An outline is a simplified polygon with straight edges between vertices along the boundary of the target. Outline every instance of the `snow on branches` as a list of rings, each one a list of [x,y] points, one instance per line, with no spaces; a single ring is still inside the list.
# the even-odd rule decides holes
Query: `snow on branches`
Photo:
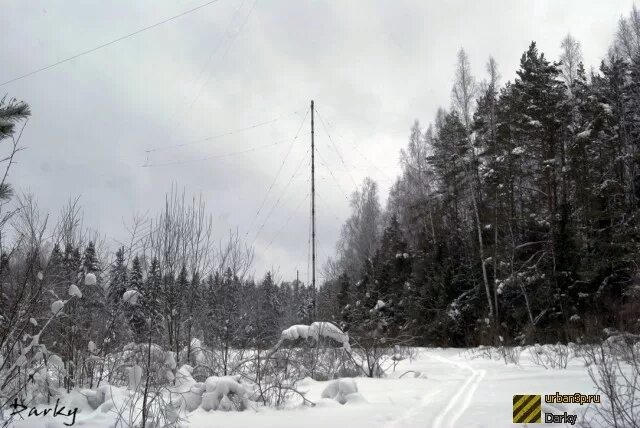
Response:
[[[282,331],[280,340],[278,343],[277,348],[283,341],[293,341],[301,338],[306,339],[311,339],[315,341],[318,341],[320,337],[324,337],[329,338],[337,342],[342,344],[345,350],[350,351],[349,336],[336,326],[329,322],[315,322],[310,325],[294,325]]]
[[[123,295],[122,299],[124,303],[127,303],[133,306],[137,305],[138,301],[138,300],[141,295],[137,290],[127,290]]]
[[[93,286],[97,284],[97,279],[95,274],[93,273],[87,273],[85,277],[84,284],[87,286]]]
[[[69,295],[73,297],[74,296],[80,298],[82,297],[82,293],[78,287],[74,284],[71,284],[68,291]]]

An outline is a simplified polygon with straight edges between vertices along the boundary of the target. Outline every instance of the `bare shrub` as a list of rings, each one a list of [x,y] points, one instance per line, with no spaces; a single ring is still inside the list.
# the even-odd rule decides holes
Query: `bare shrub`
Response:
[[[635,428],[640,427],[640,335],[622,333],[610,337],[601,343],[584,348],[584,357],[591,378],[598,392],[606,398],[603,404],[595,407],[596,417],[596,422],[603,426],[608,426],[616,428]]]
[[[558,343],[554,345],[542,345],[536,344],[529,349],[531,360],[534,364],[544,367],[546,369],[566,369],[567,367],[570,355],[570,348],[566,345]]]
[[[249,379],[254,385],[254,394],[252,398],[266,406],[281,408],[292,396],[299,396],[306,405],[316,405],[305,398],[305,393],[298,389],[297,383],[307,376],[299,354],[295,349],[280,348],[265,354],[258,350],[249,365]]]

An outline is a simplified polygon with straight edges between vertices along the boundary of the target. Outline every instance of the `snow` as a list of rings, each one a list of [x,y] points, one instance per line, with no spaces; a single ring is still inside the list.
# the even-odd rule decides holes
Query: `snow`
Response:
[[[320,336],[330,338],[342,344],[345,350],[350,351],[349,336],[345,333],[339,328],[333,324],[329,322],[315,322],[310,325],[309,332],[310,336],[317,340],[318,340]]]
[[[168,368],[172,370],[176,368],[177,365],[176,360],[176,356],[175,352],[169,351],[165,353],[165,358],[164,363]]]
[[[223,395],[227,395],[230,393],[234,393],[239,395],[243,395],[247,392],[243,386],[239,382],[240,376],[212,376],[207,378],[204,384],[206,392],[215,392],[219,393]]]
[[[282,339],[292,341],[296,340],[300,338],[307,339],[309,336],[309,326],[305,325],[294,325],[282,331],[281,336]]]
[[[520,146],[518,147],[517,147],[512,150],[512,154],[517,155],[522,155],[525,151],[524,147]]]
[[[80,298],[82,297],[82,293],[78,287],[74,284],[71,284],[69,288],[68,292],[70,296]]]
[[[133,306],[137,305],[140,294],[137,290],[127,290],[123,295],[122,300],[123,298],[123,302],[127,303]]]
[[[578,139],[586,139],[590,137],[591,131],[590,130],[586,130],[577,134],[576,137]]]
[[[190,345],[191,357],[196,365],[201,365],[206,364],[207,359],[206,348],[204,348],[201,341],[197,338],[192,338]],[[180,361],[186,360],[188,352],[186,345],[180,353]]]
[[[55,300],[51,305],[51,312],[55,315],[61,315],[65,304],[62,300]]]
[[[302,405],[298,396],[282,409],[267,408],[259,406],[243,412],[222,412],[236,407],[234,394],[247,392],[244,384],[234,377],[210,377],[203,383],[195,382],[184,389],[176,413],[190,428],[207,428],[220,425],[226,428],[263,427],[280,428],[365,427],[405,428],[490,427],[521,427],[511,424],[513,394],[573,394],[596,394],[583,359],[572,356],[566,369],[548,369],[534,364],[528,348],[514,349],[520,356],[520,365],[505,364],[503,360],[477,357],[483,349],[460,349],[418,348],[414,357],[403,360],[384,378],[379,379],[362,377],[335,381],[317,381],[307,378],[300,383],[300,389],[305,392],[305,397],[316,405],[312,407]],[[84,427],[115,426],[118,415],[116,411],[129,396],[128,390],[110,385],[101,385],[96,391],[85,390],[62,396],[59,404],[80,407],[75,425]],[[543,403],[543,412],[578,414],[577,427],[583,418],[589,420],[593,407],[564,403],[560,405]],[[48,424],[68,422],[62,418],[38,417],[16,421],[15,428],[45,428]],[[343,394],[344,406],[336,401],[336,389]],[[559,424],[544,424],[545,428],[566,426]],[[177,372],[188,372],[188,368],[182,366]],[[597,424],[593,428],[605,427]]]
[[[203,382],[197,382],[190,386],[189,390],[184,394],[184,402],[186,410],[190,412],[195,410],[201,406],[203,395],[206,390]]]
[[[230,399],[230,395],[233,394],[241,400],[246,400],[248,392],[240,382],[240,376],[225,376],[221,377],[213,376],[206,379],[204,385],[205,391],[202,396],[201,408],[207,411],[214,410],[229,411],[235,408],[233,403]]]
[[[294,325],[282,331],[279,343],[283,341],[293,341],[301,338],[305,339],[310,338],[316,341],[321,337],[325,337],[330,338],[342,344],[345,350],[350,351],[349,336],[336,326],[329,322],[313,322],[310,326],[304,325]]]
[[[340,404],[344,404],[348,402],[348,398],[347,398],[350,394],[354,394],[358,392],[358,388],[356,383],[353,379],[349,378],[342,378],[330,382],[327,386],[323,391],[321,395],[322,398],[329,398],[334,400],[340,403]]]
[[[16,367],[23,367],[26,365],[27,361],[27,359],[25,355],[20,355],[14,363]]]
[[[605,103],[600,103],[600,106],[604,109],[607,114],[611,115],[612,113],[612,108],[609,104]]]
[[[493,427],[521,427],[511,424],[512,395],[527,393],[537,394],[572,393],[594,394],[594,389],[582,361],[576,358],[566,370],[548,370],[532,364],[523,351],[520,366],[506,365],[501,361],[469,358],[465,350],[451,349],[421,349],[415,359],[400,362],[395,372],[383,379],[356,378],[358,393],[348,394],[346,404],[341,405],[331,398],[323,398],[322,394],[331,382],[321,382],[305,379],[306,398],[317,404],[314,408],[296,406],[285,410],[263,409],[257,411],[214,414],[216,426],[231,428],[249,427],[296,428],[303,426],[310,428],[339,427],[359,428],[370,427],[400,428]],[[203,428],[211,426],[214,416],[200,409],[190,415],[191,428]],[[583,413],[586,406],[566,405],[565,411]],[[420,372],[420,376],[409,376],[398,377],[409,370]],[[564,426],[559,424],[544,424],[545,428]],[[543,411],[558,411],[543,404]]]
[[[97,279],[94,273],[87,273],[85,277],[84,284],[87,286],[93,286],[97,284]]]
[[[64,369],[64,363],[62,360],[62,358],[55,354],[53,354],[48,357],[48,361],[47,362],[49,366],[54,367],[58,369]]]
[[[131,390],[137,390],[140,384],[142,376],[143,371],[142,367],[138,365],[135,365],[127,369],[128,379],[129,379],[128,384],[128,388]]]

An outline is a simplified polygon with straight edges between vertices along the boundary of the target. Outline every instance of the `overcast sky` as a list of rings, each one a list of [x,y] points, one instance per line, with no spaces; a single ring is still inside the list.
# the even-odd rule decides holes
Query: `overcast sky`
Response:
[[[21,190],[35,194],[41,206],[55,216],[70,197],[80,194],[86,224],[115,239],[126,240],[126,225],[136,213],[158,212],[172,183],[192,194],[202,194],[214,216],[216,236],[223,237],[233,228],[256,245],[256,275],[272,267],[289,280],[299,268],[301,279],[307,280],[309,213],[309,118],[302,120],[312,98],[342,158],[337,154],[321,122],[316,119],[317,169],[317,228],[320,261],[332,254],[342,221],[350,214],[346,198],[367,174],[379,183],[383,199],[399,170],[398,157],[416,117],[426,126],[440,106],[448,106],[456,51],[462,47],[468,51],[476,77],[482,80],[488,55],[496,57],[504,81],[513,78],[521,55],[533,39],[549,58],[557,59],[561,38],[570,31],[582,44],[586,67],[597,66],[608,48],[620,16],[629,12],[632,1],[604,0],[403,1],[221,0],[193,13],[90,54],[0,88],[0,92],[29,102],[33,114],[22,141],[29,148],[21,153],[10,180]],[[104,1],[4,0],[0,17],[0,83],[205,3],[201,0],[120,0]],[[256,213],[291,146],[288,157],[257,219]],[[199,143],[176,146],[213,136],[219,136]],[[248,153],[214,158],[255,148]],[[253,129],[228,133],[257,124]]]

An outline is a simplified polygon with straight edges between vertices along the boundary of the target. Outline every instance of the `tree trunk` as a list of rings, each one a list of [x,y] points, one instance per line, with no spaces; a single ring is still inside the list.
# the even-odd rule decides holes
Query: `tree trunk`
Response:
[[[479,254],[481,263],[483,278],[484,285],[489,308],[489,318],[493,320],[494,318],[494,312],[492,299],[491,294],[486,267],[484,256],[484,248],[482,234],[482,227],[480,221],[478,208],[475,193],[476,192],[472,191],[472,199],[478,237],[479,250]]]

